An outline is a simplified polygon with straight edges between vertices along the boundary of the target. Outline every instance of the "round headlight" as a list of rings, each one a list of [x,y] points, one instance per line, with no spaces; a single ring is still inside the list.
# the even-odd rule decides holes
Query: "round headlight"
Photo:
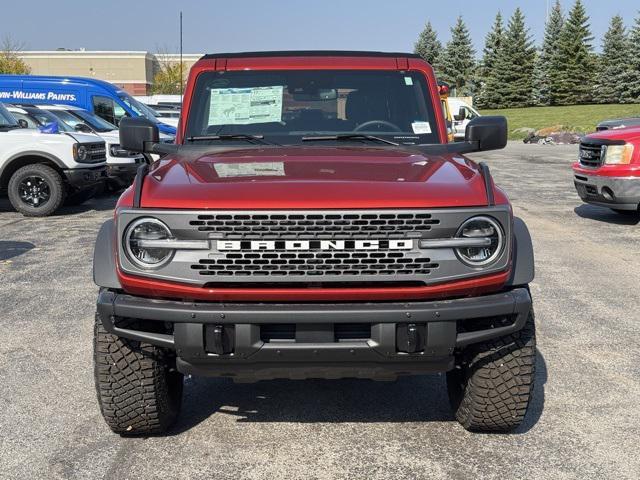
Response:
[[[149,241],[170,239],[172,237],[171,232],[167,226],[162,222],[154,218],[140,218],[131,223],[126,230],[124,237],[124,244],[127,255],[130,261],[140,268],[149,269],[158,268],[164,265],[172,259],[174,249],[162,248],[145,245]]]
[[[490,244],[477,247],[466,247],[456,249],[456,253],[462,262],[469,266],[476,267],[480,267],[488,265],[495,261],[501,255],[504,245],[504,234],[498,222],[490,217],[478,216],[466,220],[460,227],[456,235],[458,238],[481,239],[490,239]]]
[[[86,147],[81,145],[77,147],[76,154],[77,160],[83,161],[86,160],[86,159],[88,155],[88,151]]]

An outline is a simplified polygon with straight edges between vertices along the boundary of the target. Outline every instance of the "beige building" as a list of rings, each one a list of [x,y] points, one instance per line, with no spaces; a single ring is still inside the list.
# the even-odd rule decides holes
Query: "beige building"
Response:
[[[159,68],[161,62],[179,62],[179,54],[155,54],[145,51],[96,51],[74,50],[56,50],[54,51],[25,51],[20,53],[20,57],[24,60],[31,69],[31,73],[37,75],[74,76],[91,77],[107,81],[117,85],[134,95],[148,95],[155,75]],[[183,54],[183,61],[187,71],[203,54]]]

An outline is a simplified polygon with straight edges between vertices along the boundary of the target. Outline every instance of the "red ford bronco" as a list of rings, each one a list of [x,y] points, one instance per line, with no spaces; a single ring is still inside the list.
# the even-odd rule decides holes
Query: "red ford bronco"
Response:
[[[503,117],[480,116],[468,124],[465,141],[449,145],[433,68],[411,53],[327,52],[223,53],[205,56],[191,68],[175,145],[159,144],[157,126],[140,117],[122,119],[120,144],[127,150],[165,155],[162,159],[140,169],[133,185],[119,198],[113,219],[102,225],[95,248],[94,281],[100,287],[95,324],[95,380],[102,414],[112,430],[121,434],[161,433],[171,426],[180,410],[184,374],[225,377],[244,382],[280,378],[364,378],[386,380],[402,375],[446,372],[449,395],[456,418],[467,430],[506,431],[522,423],[532,392],[536,354],[534,317],[528,285],[534,277],[533,249],[524,221],[514,217],[506,194],[494,185],[488,167],[465,158],[464,153],[504,148],[508,127]]]
[[[582,138],[579,151],[579,161],[573,164],[574,182],[577,192],[584,202],[607,207],[619,213],[637,215],[640,207],[640,127],[630,127],[618,129],[603,130]]]

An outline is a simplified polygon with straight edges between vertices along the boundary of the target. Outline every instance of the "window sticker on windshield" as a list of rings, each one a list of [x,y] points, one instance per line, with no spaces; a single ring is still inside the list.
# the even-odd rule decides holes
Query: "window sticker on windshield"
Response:
[[[249,124],[273,122],[280,122],[282,118],[283,86],[269,86],[265,87],[211,89],[209,120],[209,125],[220,125]]]
[[[266,176],[285,176],[284,163],[282,162],[253,162],[251,163],[218,163],[214,164],[214,168],[219,177],[224,178],[243,177]]]
[[[405,85],[410,86],[414,85],[413,84],[413,81],[412,77],[404,77]]]
[[[432,133],[430,126],[430,123],[426,121],[414,121],[412,124],[412,128],[414,133],[417,134],[428,134]]]

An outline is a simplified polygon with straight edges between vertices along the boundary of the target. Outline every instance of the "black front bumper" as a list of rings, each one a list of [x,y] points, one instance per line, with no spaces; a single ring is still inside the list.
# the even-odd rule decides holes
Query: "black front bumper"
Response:
[[[141,160],[134,163],[108,164],[107,171],[108,182],[113,186],[117,188],[125,188],[131,185],[137,173],[138,169],[145,160]]]
[[[107,167],[103,165],[98,167],[88,168],[82,168],[66,170],[64,171],[67,182],[72,187],[77,190],[83,190],[97,185],[104,182],[107,178]]]
[[[455,350],[471,344],[514,333],[523,327],[531,309],[531,298],[527,288],[517,288],[501,293],[471,298],[425,302],[334,304],[230,304],[160,300],[137,297],[106,290],[100,292],[97,305],[98,312],[107,331],[119,336],[177,350],[177,368],[184,373],[211,376],[230,376],[239,381],[252,381],[275,378],[326,378],[357,377],[385,379],[404,374],[448,371],[453,368]],[[293,326],[294,337],[284,340],[265,339],[264,332],[283,325]],[[367,326],[369,338],[338,338],[338,332],[346,329],[337,326]],[[412,353],[407,353],[405,348],[407,327],[419,333],[412,337]],[[218,353],[220,344],[212,341],[214,333],[224,336],[225,353]],[[130,319],[140,320],[132,329]]]

